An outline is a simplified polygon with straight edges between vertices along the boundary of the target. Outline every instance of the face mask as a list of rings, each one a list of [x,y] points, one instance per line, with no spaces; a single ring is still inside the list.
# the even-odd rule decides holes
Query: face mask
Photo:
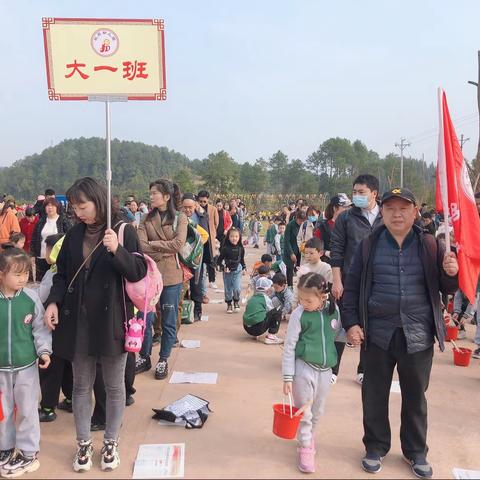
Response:
[[[308,216],[308,220],[312,223],[315,223],[318,219],[318,217],[316,216]]]
[[[355,195],[353,197],[353,202],[356,207],[361,208],[367,208],[369,204],[369,196]]]

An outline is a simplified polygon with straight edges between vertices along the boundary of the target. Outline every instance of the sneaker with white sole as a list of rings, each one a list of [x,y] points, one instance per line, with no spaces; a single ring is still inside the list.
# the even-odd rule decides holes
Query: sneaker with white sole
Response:
[[[114,440],[104,440],[104,445],[101,451],[102,456],[101,463],[101,469],[104,471],[110,471],[116,469],[120,464],[120,460],[118,450],[118,443]]]
[[[421,458],[416,460],[411,460],[404,456],[403,455],[403,459],[410,465],[412,472],[416,477],[421,478],[429,479],[433,477],[433,470],[431,466],[425,458]]]
[[[480,347],[475,350],[474,351],[472,355],[472,358],[479,359],[480,359]]]
[[[216,289],[214,290],[218,289],[218,287],[216,283],[215,282],[211,282],[210,281],[209,286],[212,289]]]
[[[267,334],[265,338],[264,343],[268,345],[279,345],[284,343],[284,340],[280,338],[273,334]]]
[[[370,453],[366,453],[365,457],[362,459],[361,463],[362,467],[366,472],[370,473],[375,474],[380,472],[382,468],[382,459],[384,458],[376,454]]]
[[[7,464],[13,457],[15,453],[15,449],[13,447],[12,449],[4,450],[0,450],[0,468],[4,466],[3,465]]]
[[[358,373],[356,376],[355,381],[360,385],[364,384],[363,383],[364,374],[362,373]]]
[[[92,466],[93,446],[91,440],[81,441],[77,443],[77,451],[75,457],[74,456],[73,468],[75,472],[86,472],[90,470]]]
[[[459,330],[457,337],[458,340],[465,339],[467,338],[467,334],[465,330]]]
[[[338,379],[337,375],[332,373],[331,380],[331,384],[334,385],[337,383],[337,379]]]
[[[3,465],[0,471],[0,476],[3,478],[16,478],[21,476],[26,473],[31,473],[36,471],[40,468],[40,463],[35,455],[32,457],[28,457],[24,455],[21,451],[16,451],[9,461]]]
[[[135,366],[135,373],[136,375],[148,371],[152,368],[150,356],[144,357],[140,356],[136,359]]]
[[[160,380],[165,379],[168,375],[168,364],[167,360],[159,360],[155,368],[155,379]]]

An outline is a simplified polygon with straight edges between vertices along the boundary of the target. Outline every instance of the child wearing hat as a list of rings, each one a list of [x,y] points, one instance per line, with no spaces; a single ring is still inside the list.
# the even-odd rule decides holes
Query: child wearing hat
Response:
[[[257,281],[255,287],[255,294],[248,300],[243,317],[243,323],[245,331],[250,335],[254,337],[259,337],[267,332],[264,342],[268,345],[275,345],[282,344],[283,340],[276,335],[279,329],[282,316],[282,310],[281,305],[275,308],[268,294],[272,286],[272,280],[261,276]]]

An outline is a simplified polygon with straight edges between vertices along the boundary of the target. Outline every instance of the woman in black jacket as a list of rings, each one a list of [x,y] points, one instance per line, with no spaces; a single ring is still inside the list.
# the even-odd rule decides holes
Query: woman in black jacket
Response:
[[[118,212],[113,212],[112,229],[106,229],[107,217],[107,189],[92,178],[87,177],[76,181],[67,192],[67,197],[80,221],[67,233],[57,261],[57,270],[50,295],[46,303],[45,321],[53,330],[53,348],[56,355],[72,361],[74,381],[73,388],[73,406],[77,435],[78,447],[73,466],[76,472],[87,471],[91,468],[93,451],[90,429],[90,420],[92,409],[92,393],[97,361],[101,363],[106,390],[107,415],[101,464],[102,470],[112,470],[120,464],[117,448],[117,443],[126,400],[124,379],[127,354],[124,349],[124,325],[126,320],[133,317],[133,306],[124,293],[123,278],[132,282],[140,281],[146,274],[146,265],[142,257],[132,253],[141,251],[135,229],[130,225],[125,226],[123,246],[119,245],[117,234],[120,224]]]
[[[36,272],[36,282],[41,281],[43,277],[50,267],[45,258],[46,246],[45,241],[48,236],[58,234],[65,234],[70,228],[70,223],[66,217],[60,213],[60,204],[54,197],[46,198],[44,203],[45,215],[41,216],[33,232],[32,237],[30,251],[35,260]]]

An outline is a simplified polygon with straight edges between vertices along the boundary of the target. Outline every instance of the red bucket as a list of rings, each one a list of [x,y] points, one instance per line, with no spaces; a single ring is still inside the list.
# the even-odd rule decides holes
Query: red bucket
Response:
[[[458,349],[453,349],[454,361],[454,365],[459,366],[468,367],[469,365],[472,353],[472,350],[467,348],[460,348],[457,350]]]
[[[299,409],[295,407],[292,407],[291,398],[290,396],[290,405],[285,405],[285,403],[273,405],[274,414],[273,427],[273,433],[279,437],[285,439],[295,439],[299,424],[303,414],[298,416],[294,416]]]
[[[445,340],[448,342],[457,340],[458,334],[458,328],[455,326],[446,326],[446,335]]]

